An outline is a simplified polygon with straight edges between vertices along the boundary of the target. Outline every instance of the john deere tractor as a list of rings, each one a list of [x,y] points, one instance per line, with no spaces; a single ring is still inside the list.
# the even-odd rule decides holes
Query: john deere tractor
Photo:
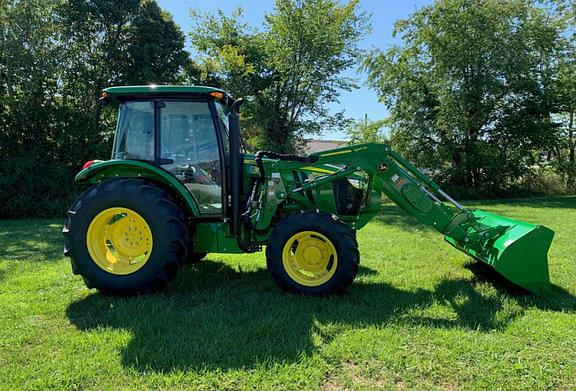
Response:
[[[164,285],[176,275],[183,263],[201,259],[208,253],[250,253],[266,249],[267,266],[274,281],[285,291],[322,295],[344,292],[355,279],[360,257],[355,234],[379,212],[383,193],[408,214],[443,234],[448,243],[472,257],[489,265],[512,282],[536,294],[546,294],[550,289],[547,254],[553,235],[550,229],[476,210],[467,210],[432,181],[387,145],[362,144],[306,155],[282,155],[264,150],[251,155],[244,150],[240,136],[239,115],[242,99],[234,100],[220,89],[191,86],[133,86],[106,88],[100,101],[120,106],[111,160],[87,162],[75,180],[87,187],[70,209],[63,232],[66,238],[65,254],[71,257],[73,272],[82,276],[88,287],[111,293],[128,294],[151,291]]]

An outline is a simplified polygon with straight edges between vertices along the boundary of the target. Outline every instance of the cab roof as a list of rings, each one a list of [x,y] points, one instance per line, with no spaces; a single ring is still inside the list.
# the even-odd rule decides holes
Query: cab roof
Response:
[[[174,98],[206,96],[212,93],[217,93],[222,94],[222,99],[232,99],[222,90],[217,88],[202,86],[165,85],[155,85],[150,85],[127,86],[109,87],[102,90],[103,96],[106,100],[122,102],[135,99],[152,98]],[[220,98],[220,96],[212,95],[213,97]]]

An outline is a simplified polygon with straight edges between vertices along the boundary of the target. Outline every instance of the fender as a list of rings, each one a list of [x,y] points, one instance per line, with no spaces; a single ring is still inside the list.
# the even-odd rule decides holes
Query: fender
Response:
[[[134,177],[148,179],[159,182],[168,186],[171,191],[184,200],[188,213],[195,217],[200,217],[199,210],[197,202],[191,193],[187,190],[185,186],[169,173],[147,162],[131,160],[112,160],[104,161],[94,160],[92,164],[78,173],[75,178],[76,183],[87,183],[91,184],[100,182],[107,179],[118,178],[130,178]]]

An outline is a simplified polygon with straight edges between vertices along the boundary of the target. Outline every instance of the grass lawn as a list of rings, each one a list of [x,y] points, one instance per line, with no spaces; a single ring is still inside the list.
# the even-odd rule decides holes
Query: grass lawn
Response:
[[[557,233],[548,256],[554,296],[542,299],[515,288],[444,242],[441,235],[406,216],[392,204],[384,207],[382,213],[358,234],[362,262],[357,279],[345,296],[326,298],[301,297],[280,292],[267,273],[263,254],[237,255],[209,254],[204,262],[184,267],[174,282],[157,294],[128,298],[104,296],[85,287],[80,277],[72,275],[68,260],[62,254],[61,220],[0,221],[0,389],[114,390],[161,389],[221,390],[252,389],[326,390],[355,389],[477,389],[576,390],[576,197],[476,203],[469,206],[549,227]]]

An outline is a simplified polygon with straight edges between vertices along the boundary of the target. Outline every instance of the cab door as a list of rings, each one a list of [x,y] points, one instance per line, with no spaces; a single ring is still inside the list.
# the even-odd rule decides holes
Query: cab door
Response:
[[[195,196],[201,216],[223,216],[223,170],[217,132],[208,101],[164,101],[158,106],[157,123],[159,138],[160,166],[174,175]]]

